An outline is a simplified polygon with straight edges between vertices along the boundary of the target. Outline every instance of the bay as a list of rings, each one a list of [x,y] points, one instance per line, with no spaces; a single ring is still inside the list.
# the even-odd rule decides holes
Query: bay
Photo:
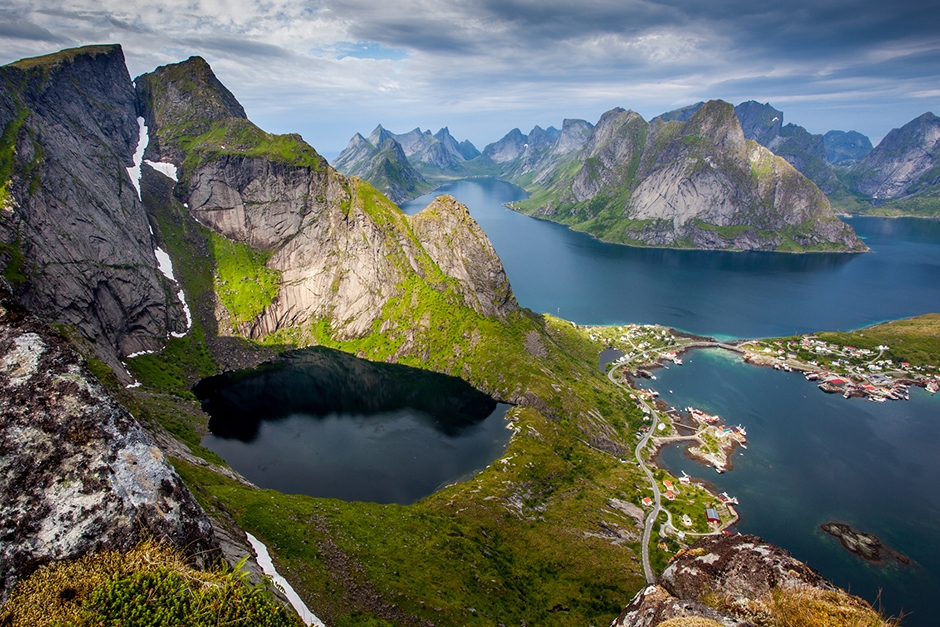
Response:
[[[495,179],[471,179],[450,183],[430,194],[401,205],[406,213],[415,214],[439,194],[450,194],[466,204],[491,241],[503,263],[518,301],[535,312],[555,314],[580,324],[662,324],[688,332],[722,338],[770,337],[824,330],[850,330],[887,320],[940,311],[940,220],[864,218],[847,220],[873,252],[861,254],[733,252],[636,248],[606,243],[558,224],[534,219],[507,209],[503,204],[526,197],[523,189]]]
[[[747,428],[748,449],[735,452],[732,470],[720,475],[685,456],[683,446],[667,447],[660,454],[658,462],[675,474],[687,473],[704,479],[740,500],[738,532],[753,533],[785,548],[835,583],[874,603],[881,602],[889,615],[909,614],[902,624],[908,627],[935,625],[933,594],[940,586],[940,462],[935,448],[940,439],[940,396],[932,396],[920,388],[911,388],[911,400],[876,403],[824,393],[801,375],[748,365],[737,355],[717,349],[695,350],[685,355],[683,366],[656,370],[657,381],[643,384],[658,391],[662,400],[679,409],[691,406],[722,416],[729,424],[742,424]],[[878,536],[888,547],[911,558],[915,564],[908,567],[890,559],[880,567],[846,551],[837,540],[818,528],[828,521],[844,522],[856,529]]]
[[[754,533],[791,551],[834,582],[896,615],[905,611],[905,627],[934,625],[933,593],[940,587],[940,519],[940,401],[917,387],[908,402],[871,403],[824,394],[797,374],[750,366],[722,351],[694,351],[684,360],[686,365],[657,371],[656,389],[676,408],[692,405],[748,427],[749,449],[734,457],[735,469],[721,476],[687,459],[679,446],[663,450],[660,461],[673,471],[700,476],[741,499],[739,531]],[[447,192],[466,204],[499,253],[519,303],[537,312],[547,312],[583,324],[660,324],[722,339],[770,337],[826,330],[851,330],[884,321],[940,311],[940,221],[909,218],[855,218],[846,220],[873,251],[865,254],[799,254],[704,251],[634,248],[605,243],[566,227],[515,213],[503,204],[526,197],[523,189],[498,180],[474,179],[451,183],[402,207],[406,213],[415,214],[435,196]],[[831,519],[880,536],[887,546],[914,559],[915,566],[875,566],[850,553],[818,527]]]

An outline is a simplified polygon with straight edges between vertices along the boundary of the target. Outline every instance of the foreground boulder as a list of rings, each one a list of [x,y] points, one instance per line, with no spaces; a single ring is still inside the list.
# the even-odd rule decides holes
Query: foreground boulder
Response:
[[[0,285],[0,565],[0,603],[6,600],[13,585],[41,565],[56,560],[71,559],[105,550],[125,551],[146,538],[167,541],[191,555],[208,556],[217,547],[208,518],[154,442],[137,421],[104,390],[66,340],[16,306],[5,285]]]
[[[866,602],[835,587],[813,569],[792,557],[790,553],[753,535],[707,536],[677,555],[654,584],[641,590],[613,623],[611,627],[693,627],[699,625],[734,627],[771,624],[887,625]]]

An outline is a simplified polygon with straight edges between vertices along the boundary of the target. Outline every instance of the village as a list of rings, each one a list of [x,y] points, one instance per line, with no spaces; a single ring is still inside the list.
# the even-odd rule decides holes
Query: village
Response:
[[[752,364],[768,366],[784,371],[799,371],[810,381],[816,381],[819,388],[824,392],[841,394],[846,398],[864,398],[873,402],[909,399],[909,387],[913,385],[923,387],[933,395],[940,389],[940,379],[935,365],[913,366],[905,361],[896,362],[886,356],[890,349],[888,345],[878,345],[874,349],[845,346],[826,341],[813,335],[794,338],[756,340],[742,343],[737,346],[744,351],[744,359]]]
[[[610,379],[630,391],[630,398],[644,414],[646,423],[636,432],[638,464],[653,460],[662,447],[681,442],[691,442],[685,453],[721,474],[731,469],[731,457],[736,447],[747,448],[746,429],[741,425],[729,426],[721,417],[694,407],[678,410],[661,401],[656,390],[638,387],[637,379],[657,380],[655,369],[683,365],[682,355],[693,348],[717,347],[740,354],[745,362],[786,372],[799,372],[825,392],[842,394],[846,398],[865,398],[873,402],[908,399],[911,385],[923,387],[932,395],[940,389],[937,366],[912,364],[891,359],[889,345],[878,345],[872,348],[859,348],[827,341],[814,335],[783,338],[727,342],[683,334],[665,326],[629,324],[586,328],[590,339],[604,345],[599,365],[607,371]],[[685,473],[676,481],[662,469],[651,468],[654,484],[653,496],[644,496],[640,503],[651,515],[659,510],[667,516],[665,521],[660,520],[657,545],[662,551],[675,552],[699,536],[724,532],[739,519],[734,507],[739,501],[726,493],[714,494],[705,483],[698,483]]]

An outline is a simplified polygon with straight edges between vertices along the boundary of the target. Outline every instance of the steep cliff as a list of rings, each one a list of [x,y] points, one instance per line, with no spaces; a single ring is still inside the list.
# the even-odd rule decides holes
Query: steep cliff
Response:
[[[401,203],[430,192],[435,186],[426,181],[410,164],[400,144],[391,137],[386,138],[380,145],[374,146],[357,133],[346,148],[338,157],[332,165],[345,176],[356,176],[370,183],[395,203]]]
[[[311,325],[326,324],[335,338],[354,338],[392,323],[382,314],[391,301],[401,296],[415,280],[432,286],[473,307],[480,315],[504,315],[516,307],[497,256],[464,208],[457,219],[450,209],[409,218],[365,181],[344,178],[297,136],[271,136],[237,115],[224,115],[232,110],[228,94],[201,59],[193,59],[140,76],[136,81],[148,127],[156,139],[146,156],[157,161],[168,160],[180,169],[174,193],[198,222],[227,239],[250,246],[265,259],[264,266],[278,274],[278,284],[248,321],[234,318],[233,331],[255,339],[285,331],[309,333]],[[203,108],[223,113],[195,128],[191,122]],[[473,255],[472,263],[458,257],[464,252]],[[185,93],[197,95],[187,108]]]
[[[539,174],[529,188],[533,196],[512,206],[519,211],[571,225],[608,241],[638,245],[667,246],[739,250],[754,249],[788,251],[827,250],[855,251],[866,250],[849,226],[836,219],[824,194],[788,163],[754,141],[747,140],[732,106],[718,100],[699,107],[687,122],[659,117],[648,123],[634,112],[615,109],[604,114],[573,158],[559,161],[554,167]]]
[[[867,625],[881,627],[889,625],[866,602],[835,587],[810,567],[792,557],[787,551],[751,535],[706,536],[678,554],[654,584],[641,590],[610,627],[742,627],[750,625]]]
[[[875,199],[894,199],[924,192],[940,184],[940,119],[929,111],[898,129],[891,130],[877,146],[849,171],[847,182],[852,190]]]
[[[138,197],[136,174],[131,174],[141,136],[137,120],[135,95],[119,45],[81,48],[21,61],[0,68],[0,127],[4,128],[0,146],[0,266],[14,287],[17,299],[44,320],[73,326],[95,344],[100,357],[120,372],[120,358],[135,352],[162,348],[170,332],[186,331],[185,317],[172,284],[160,273],[149,233],[147,219]]]
[[[5,601],[13,584],[45,563],[110,550],[127,550],[145,538],[167,541],[193,555],[218,548],[208,519],[159,448],[137,421],[106,392],[68,342],[28,314],[11,297],[5,286],[0,284],[0,562],[3,566],[0,582],[0,602]]]
[[[741,124],[745,137],[758,142],[776,155],[783,158],[814,183],[826,194],[834,192],[839,186],[838,180],[830,165],[827,155],[823,136],[809,133],[805,128],[791,123],[784,125],[784,113],[767,104],[761,104],[755,101],[748,101],[735,106],[735,112]]]

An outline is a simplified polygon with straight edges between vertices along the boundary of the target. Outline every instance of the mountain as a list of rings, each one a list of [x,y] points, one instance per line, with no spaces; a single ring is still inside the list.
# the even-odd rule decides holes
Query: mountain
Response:
[[[451,136],[447,127],[443,127],[436,134],[416,128],[404,134],[395,134],[388,131],[380,125],[370,134],[369,141],[375,146],[379,146],[387,139],[392,138],[401,145],[402,149],[410,164],[420,172],[440,175],[448,172],[460,173],[464,164],[480,154],[469,140],[459,143]]]
[[[126,355],[161,348],[171,333],[186,332],[184,312],[174,284],[160,272],[144,209],[138,194],[135,155],[140,139],[135,91],[120,46],[95,46],[17,62],[0,68],[3,87],[0,91],[0,206],[0,268],[13,286],[17,300],[45,321],[72,327],[96,346],[98,357],[125,377],[120,359]]]
[[[866,156],[873,149],[869,137],[855,131],[847,131],[833,130],[826,133],[823,138],[827,161],[832,165],[847,166],[853,165]]]
[[[705,103],[701,101],[700,102],[673,110],[660,115],[655,118],[665,122],[672,121],[687,122]]]
[[[940,118],[929,112],[916,118],[898,129],[891,130],[878,145],[850,170],[846,178],[848,186],[854,191],[874,199],[898,199],[906,196],[929,193],[940,183]]]
[[[740,122],[746,138],[756,141],[787,161],[817,185],[826,194],[834,192],[839,186],[838,180],[829,163],[823,136],[811,134],[803,127],[790,123],[783,125],[783,113],[768,104],[761,104],[755,101],[748,101],[735,107],[735,112]]]
[[[236,611],[258,602],[262,591],[243,588],[245,573],[227,568],[218,587],[194,569],[165,571],[146,558],[129,565],[113,553],[62,563],[110,548],[123,551],[143,537],[187,547],[196,563],[221,551],[233,565],[252,553],[245,532],[270,546],[274,562],[326,624],[608,624],[636,590],[647,590],[637,559],[645,512],[633,503],[647,478],[623,459],[645,419],[628,394],[596,367],[601,343],[587,328],[518,307],[500,260],[464,205],[445,195],[410,217],[362,179],[342,176],[298,135],[270,135],[248,120],[240,104],[199,56],[157,69],[130,82],[119,47],[68,51],[7,66],[0,86],[3,273],[18,282],[15,294],[0,296],[0,460],[3,585],[39,595],[46,606],[17,599],[0,607],[0,624],[37,624],[14,616],[20,609],[46,619],[45,607],[88,610],[91,597],[120,613],[138,601],[148,612],[167,598],[171,624],[192,624],[197,618],[177,615],[192,591],[213,587]],[[205,376],[264,363],[281,351],[313,345],[332,347],[371,361],[400,363],[455,375],[507,404],[506,423],[514,432],[506,454],[474,476],[410,505],[385,505],[280,494],[253,486],[200,444],[209,420],[192,396],[191,384]],[[560,182],[589,145],[598,173],[613,182],[634,180],[616,161],[635,162],[644,125],[628,112],[615,112],[596,127],[571,120],[541,157]],[[733,114],[708,104],[686,122],[653,122],[645,132],[655,140],[650,160],[693,147],[712,162],[744,143],[740,128],[721,128]],[[45,319],[58,323],[59,334],[29,316],[37,293],[49,295]],[[154,332],[141,327],[139,301],[164,315]],[[77,323],[67,323],[76,302],[93,303]],[[108,295],[120,314],[111,319],[100,302]],[[135,343],[153,352],[126,354]],[[264,624],[291,625],[268,614]],[[110,254],[86,258],[97,246]],[[94,353],[113,357],[110,369]],[[92,357],[81,359],[69,343]],[[452,143],[435,136],[444,151]]]
[[[332,165],[346,176],[356,176],[369,182],[392,201],[399,204],[430,192],[435,186],[428,182],[412,167],[399,143],[389,136],[377,147],[357,133]]]
[[[568,224],[605,240],[636,245],[669,246],[740,250],[754,249],[788,251],[825,250],[858,251],[866,249],[850,228],[835,217],[824,194],[792,166],[757,143],[747,139],[733,107],[721,101],[711,101],[696,110],[687,122],[658,118],[649,123],[636,113],[618,108],[605,113],[573,156],[538,174],[530,186],[531,198],[513,204],[513,208],[528,214]]]
[[[402,285],[411,281],[453,280],[454,295],[484,315],[508,315],[516,306],[500,265],[484,277],[462,272],[445,246],[426,246],[434,240],[434,224],[443,229],[456,225],[450,240],[474,239],[486,243],[483,252],[495,259],[495,253],[474,221],[463,219],[452,222],[467,209],[451,202],[432,212],[436,219],[408,217],[363,180],[343,177],[298,136],[271,136],[240,116],[221,114],[194,127],[192,121],[200,110],[223,111],[230,94],[218,84],[204,60],[195,58],[159,69],[135,79],[147,127],[158,141],[151,143],[145,157],[153,161],[171,161],[180,171],[173,196],[184,202],[190,216],[222,237],[261,252],[266,260],[258,273],[271,275],[271,290],[245,310],[236,302],[227,307],[227,320],[219,323],[246,337],[260,338],[292,329],[304,329],[320,320],[327,321],[333,334],[345,338],[361,337],[377,327],[393,324],[383,311],[401,293]],[[378,151],[395,152],[397,137],[404,137],[413,148],[429,137],[416,130],[405,136],[392,136],[379,127],[372,138],[385,138]],[[469,276],[482,280],[464,289],[461,280]],[[186,93],[197,95],[200,101],[187,103]],[[421,145],[444,145],[438,139]],[[424,226],[415,230],[416,219]]]

